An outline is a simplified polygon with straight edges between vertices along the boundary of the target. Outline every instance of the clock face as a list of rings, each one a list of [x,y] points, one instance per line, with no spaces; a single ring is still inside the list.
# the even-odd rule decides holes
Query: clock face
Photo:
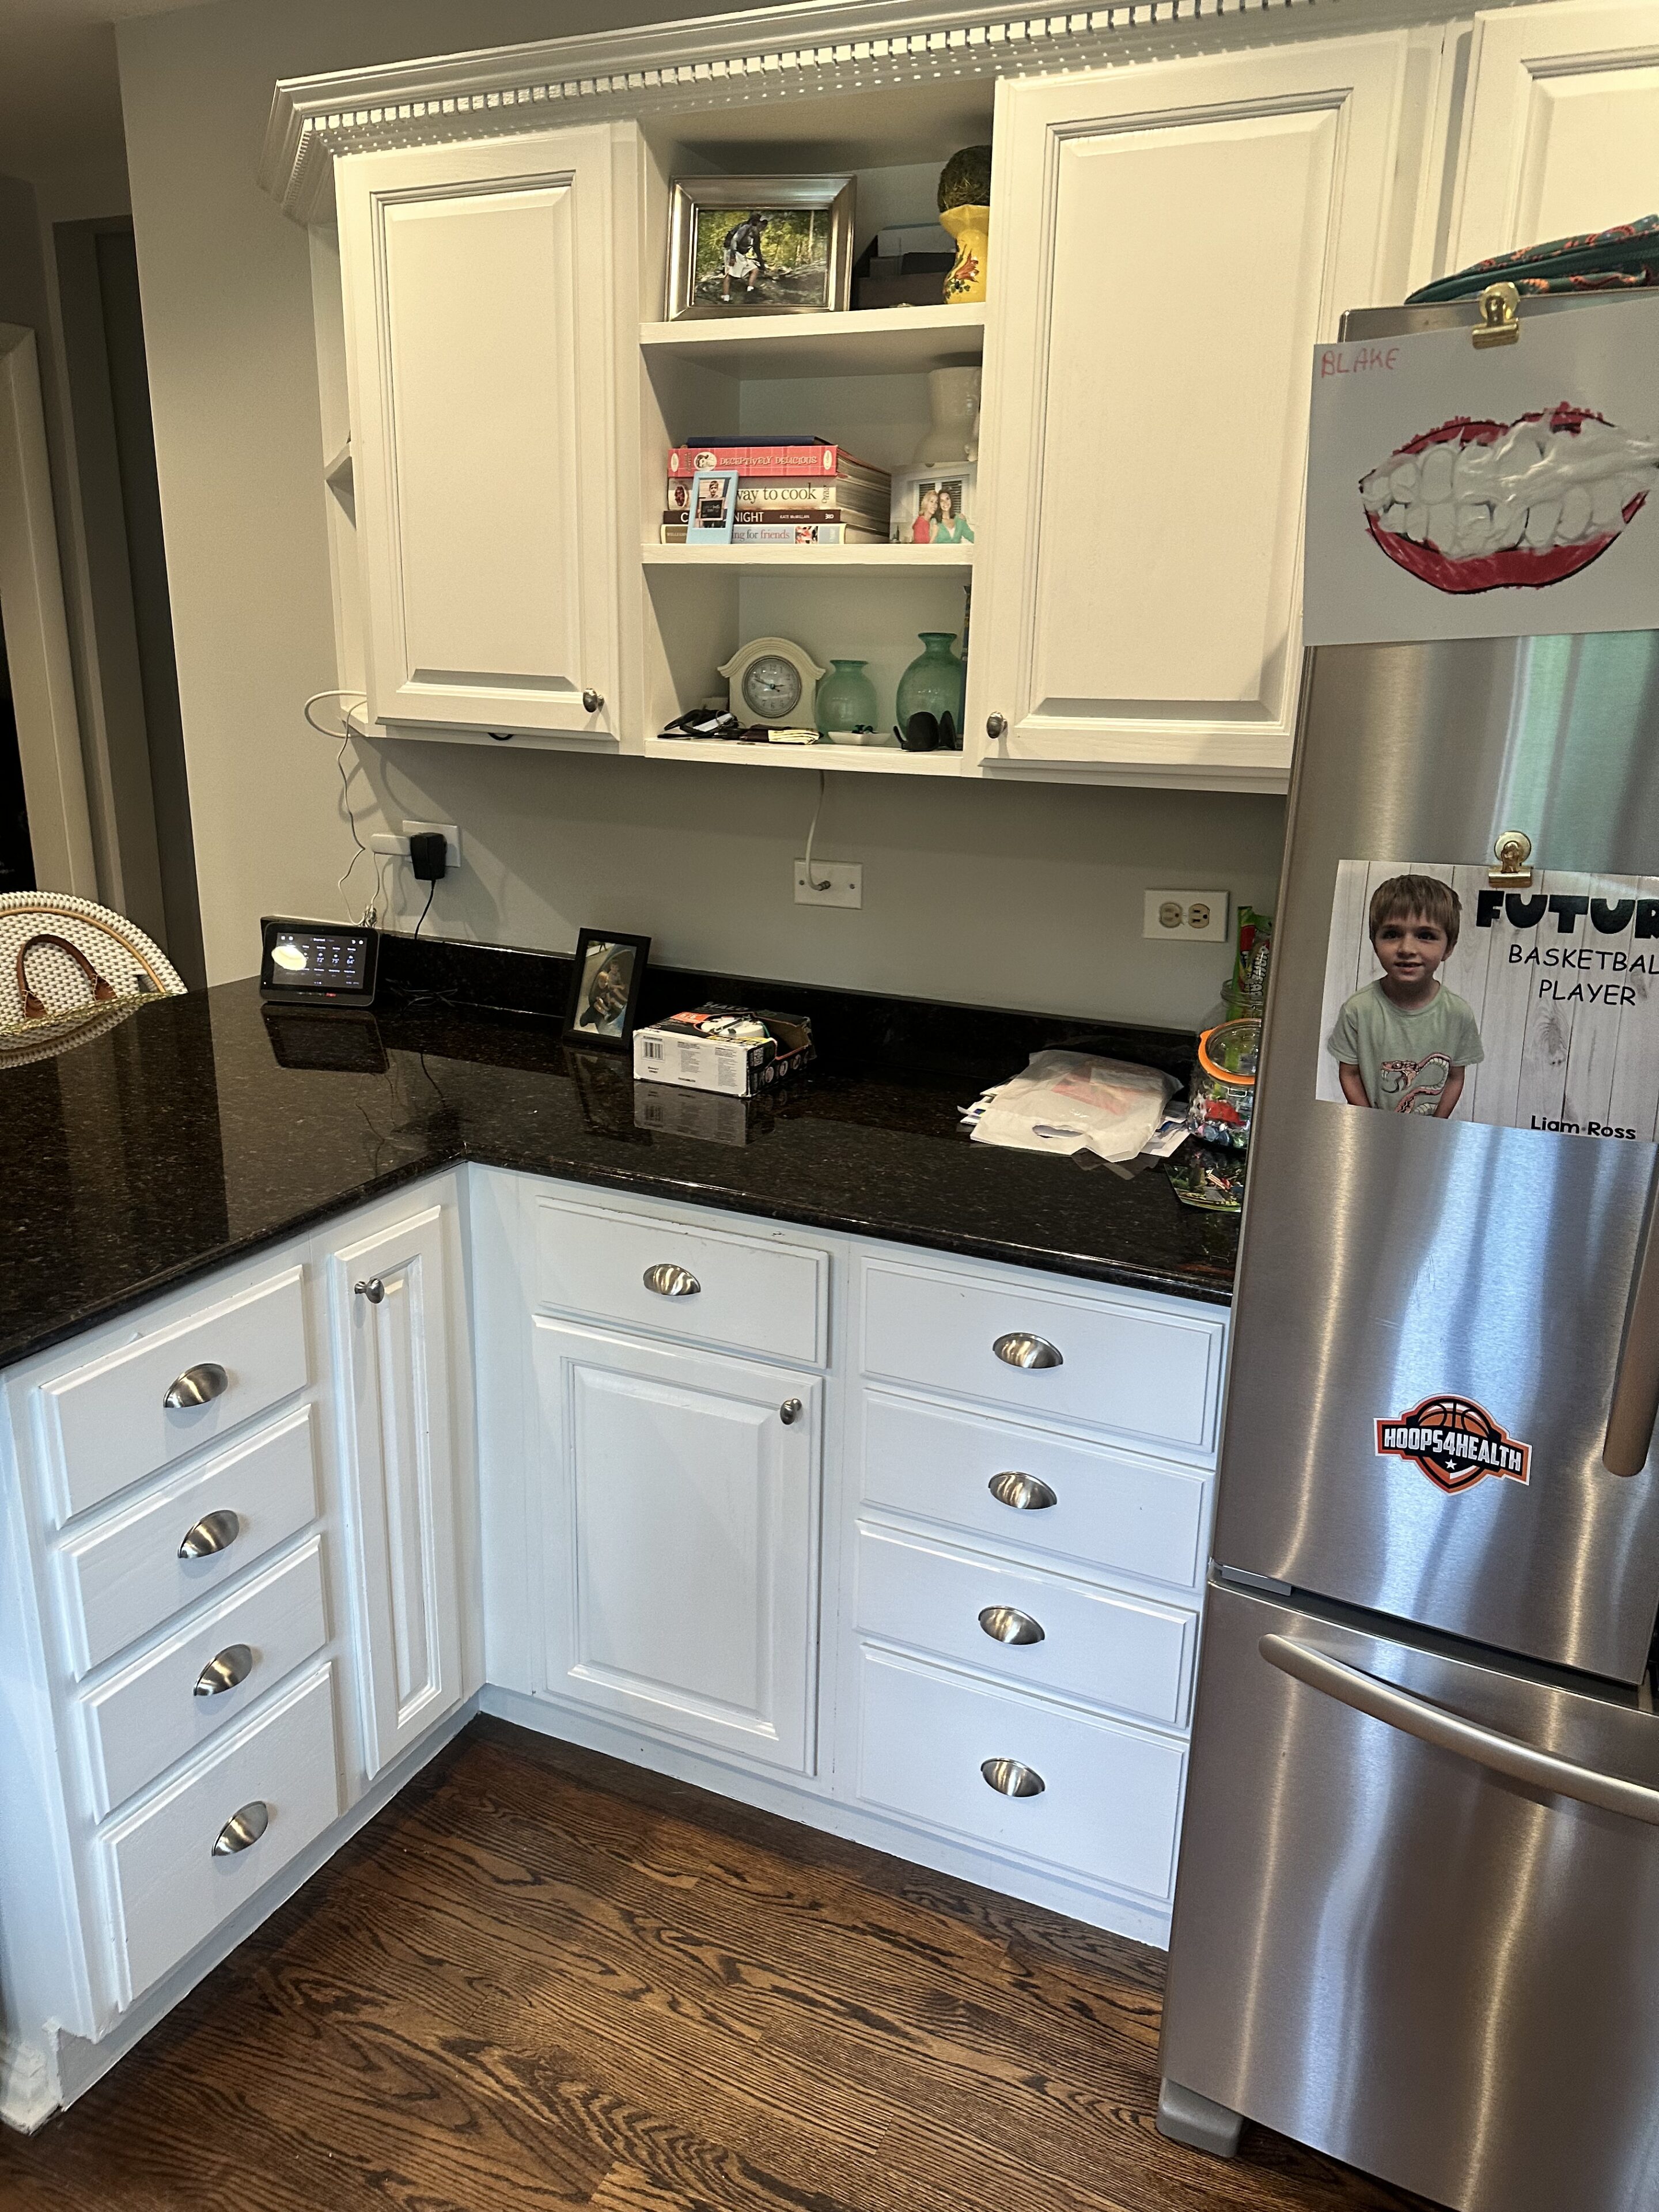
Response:
[[[794,710],[804,694],[801,673],[791,661],[778,653],[769,653],[757,656],[743,673],[740,694],[748,710],[758,718],[774,721],[781,720]]]

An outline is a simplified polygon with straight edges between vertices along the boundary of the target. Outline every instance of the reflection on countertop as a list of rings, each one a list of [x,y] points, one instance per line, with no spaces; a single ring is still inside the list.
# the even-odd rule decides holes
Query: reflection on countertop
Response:
[[[1123,1181],[1110,1170],[971,1144],[958,1127],[959,1109],[1045,1044],[1078,1042],[1186,1073],[1191,1036],[663,969],[651,974],[645,1019],[712,998],[811,1013],[819,1065],[785,1093],[747,1103],[634,1083],[626,1055],[562,1046],[556,1014],[568,963],[549,957],[388,941],[387,983],[373,1014],[299,1013],[262,1008],[252,981],[156,1004],[71,1053],[5,1072],[0,1087],[10,1194],[0,1297],[0,1364],[9,1364],[188,1278],[443,1166],[466,1160],[1218,1302],[1231,1297],[1237,1224],[1182,1208],[1159,1169]]]

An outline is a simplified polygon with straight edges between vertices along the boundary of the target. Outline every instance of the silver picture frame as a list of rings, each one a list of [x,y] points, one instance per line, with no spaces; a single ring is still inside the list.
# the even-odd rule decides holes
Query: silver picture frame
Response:
[[[823,175],[689,177],[674,179],[672,188],[665,319],[845,311],[850,301],[855,181],[850,174]],[[817,256],[811,296],[792,298],[780,292],[780,280],[762,268],[754,294],[728,300],[708,295],[714,272],[708,265],[711,236],[722,218],[740,212],[822,215],[825,223],[821,293],[816,281]],[[702,267],[699,265],[699,240],[703,242]]]

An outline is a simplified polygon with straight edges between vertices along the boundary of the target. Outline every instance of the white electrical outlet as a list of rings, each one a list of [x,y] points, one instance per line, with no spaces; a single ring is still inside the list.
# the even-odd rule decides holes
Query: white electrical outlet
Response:
[[[452,874],[460,867],[460,839],[459,829],[455,824],[406,821],[402,825],[402,834],[381,832],[373,834],[369,842],[373,852],[386,855],[408,857],[411,836],[430,832],[442,833],[446,841],[446,867]]]
[[[797,903],[850,908],[861,908],[861,865],[823,860],[814,855],[812,862],[812,882],[808,881],[805,860],[799,860],[794,862],[794,897]]]
[[[1143,933],[1145,938],[1179,941],[1227,941],[1230,893],[1223,890],[1146,890]]]

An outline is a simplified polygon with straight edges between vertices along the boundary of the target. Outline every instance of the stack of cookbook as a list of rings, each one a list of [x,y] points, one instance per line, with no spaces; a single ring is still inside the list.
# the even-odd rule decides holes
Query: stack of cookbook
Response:
[[[854,545],[885,544],[890,537],[891,489],[890,474],[856,459],[838,444],[816,439],[775,439],[765,443],[688,443],[672,449],[668,462],[666,501],[660,530],[663,544],[685,544],[694,482],[700,471],[736,470],[738,476],[732,543],[737,545]]]

